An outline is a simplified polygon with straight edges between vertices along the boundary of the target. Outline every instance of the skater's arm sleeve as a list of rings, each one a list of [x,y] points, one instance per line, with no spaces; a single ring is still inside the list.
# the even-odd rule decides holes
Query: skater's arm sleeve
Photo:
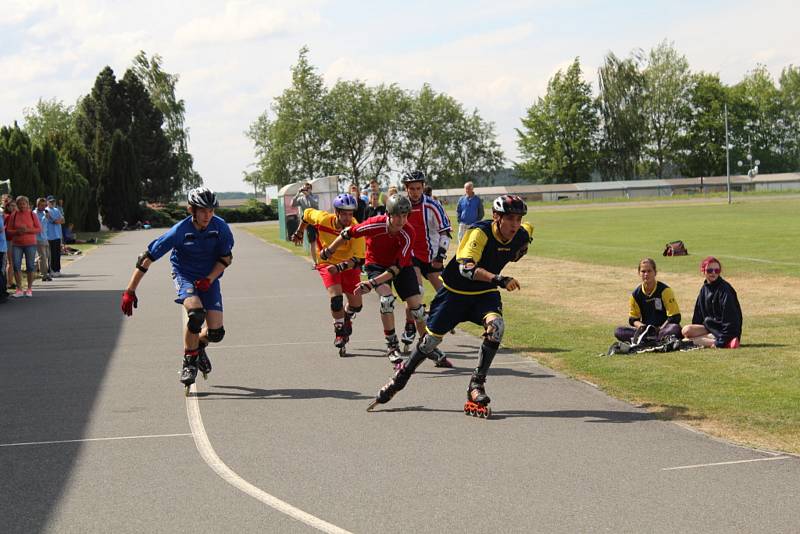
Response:
[[[462,263],[468,259],[477,264],[481,258],[484,249],[489,239],[484,232],[477,228],[468,229],[466,234],[463,238],[456,254],[456,260]]]
[[[402,245],[398,253],[398,265],[401,267],[406,267],[412,265],[412,254],[413,232],[405,228],[403,228],[400,232],[402,239]]]
[[[309,225],[317,225],[322,223],[322,220],[327,213],[328,212],[320,212],[319,210],[312,208],[306,208],[302,215],[302,221]]]
[[[229,226],[225,225],[220,232],[220,238],[217,249],[217,253],[219,257],[228,257],[232,255],[232,250],[234,246],[234,238]]]
[[[147,249],[154,262],[155,261],[174,248],[176,244],[176,238],[177,234],[174,227],[167,232],[153,241],[148,245]]]

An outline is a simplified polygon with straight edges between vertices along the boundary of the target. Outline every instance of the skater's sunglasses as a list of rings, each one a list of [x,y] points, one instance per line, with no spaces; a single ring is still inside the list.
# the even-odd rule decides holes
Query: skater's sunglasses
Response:
[[[721,273],[721,268],[715,268],[717,269],[711,268],[706,268],[705,272],[709,274],[717,274]]]

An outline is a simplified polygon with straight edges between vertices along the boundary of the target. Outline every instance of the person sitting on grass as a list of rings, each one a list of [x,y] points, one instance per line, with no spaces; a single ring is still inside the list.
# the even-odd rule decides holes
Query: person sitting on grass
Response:
[[[678,304],[673,291],[669,286],[657,280],[657,269],[655,261],[651,258],[644,258],[639,262],[638,270],[642,283],[633,290],[630,297],[629,326],[621,326],[616,329],[614,334],[617,340],[628,343],[639,344],[643,337],[659,342],[671,335],[681,337],[681,316]]]
[[[721,263],[714,256],[708,256],[701,263],[701,271],[705,277],[704,283],[700,290],[695,306],[692,320],[692,324],[683,327],[682,332],[684,338],[690,339],[695,345],[703,347],[728,348],[739,348],[743,322],[741,309],[737,294],[733,287],[721,276]]]

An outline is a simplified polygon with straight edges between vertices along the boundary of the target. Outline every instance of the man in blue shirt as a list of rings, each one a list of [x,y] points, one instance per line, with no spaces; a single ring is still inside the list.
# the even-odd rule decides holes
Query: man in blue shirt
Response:
[[[61,265],[60,261],[61,255],[61,245],[62,233],[61,226],[64,222],[63,214],[56,206],[56,198],[51,195],[47,197],[47,206],[45,210],[47,237],[50,249],[50,272],[52,277],[61,277],[60,273]]]
[[[484,214],[484,209],[481,199],[474,192],[474,187],[472,182],[466,182],[464,185],[465,195],[459,199],[457,207],[457,219],[459,224],[458,233],[458,238],[459,244],[465,232],[468,227],[477,222],[483,220]]]
[[[213,214],[218,205],[215,193],[206,187],[192,189],[188,195],[188,209],[191,215],[173,226],[170,230],[149,244],[147,249],[139,256],[129,284],[122,296],[121,308],[124,314],[130,316],[138,303],[135,290],[151,264],[171,250],[172,275],[177,295],[175,302],[183,305],[188,315],[188,321],[184,329],[184,352],[183,367],[180,381],[184,384],[187,396],[199,369],[205,378],[212,368],[205,349],[209,342],[220,342],[224,337],[222,296],[219,280],[232,261],[233,235],[226,221]]]

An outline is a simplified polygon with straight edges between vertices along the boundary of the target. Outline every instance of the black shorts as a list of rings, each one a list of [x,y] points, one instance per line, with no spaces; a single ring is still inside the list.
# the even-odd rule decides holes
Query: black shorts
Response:
[[[390,282],[394,288],[401,300],[405,301],[410,297],[420,294],[418,280],[415,272],[412,266],[402,267],[399,274]],[[365,269],[368,278],[375,278],[387,270],[387,267],[376,264],[366,264]]]
[[[413,266],[419,268],[421,273],[423,277],[427,278],[428,274],[432,274],[441,273],[444,267],[436,268],[432,267],[431,263],[424,262],[416,257],[412,257]]]
[[[475,295],[466,295],[453,292],[442,286],[437,292],[430,306],[430,312],[427,322],[427,330],[437,336],[443,336],[462,322],[469,321],[481,326],[486,316],[491,313],[502,315],[502,303],[499,291],[491,291]]]

